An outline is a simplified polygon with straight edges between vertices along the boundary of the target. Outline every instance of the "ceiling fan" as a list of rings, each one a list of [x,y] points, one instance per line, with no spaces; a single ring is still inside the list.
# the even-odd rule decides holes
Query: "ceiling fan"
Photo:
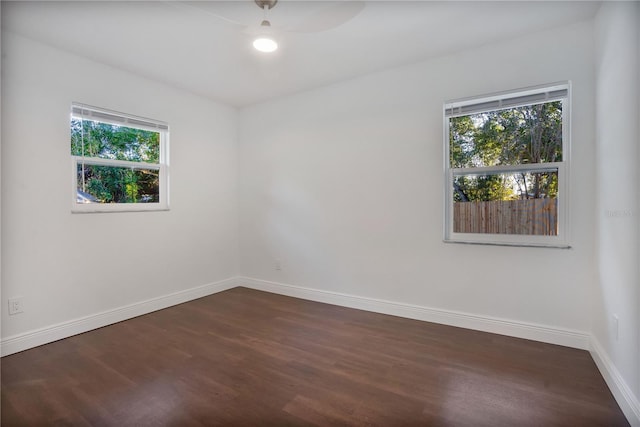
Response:
[[[253,46],[257,51],[268,53],[275,51],[278,47],[276,40],[271,35],[271,24],[267,17],[267,11],[273,8],[277,4],[278,0],[254,0],[257,5],[264,11],[264,16],[260,26],[264,34],[260,34],[253,42]]]
[[[315,33],[331,30],[349,21],[361,12],[365,6],[365,2],[361,0],[291,2],[284,2],[279,6],[280,12],[293,13],[297,11],[299,16],[295,17],[292,23],[289,16],[288,22],[276,22],[277,18],[273,18],[275,25],[271,25],[270,11],[279,4],[278,0],[254,0],[253,2],[262,10],[263,16],[259,25],[249,23],[255,19],[247,9],[243,9],[249,1],[235,2],[177,1],[171,3],[175,6],[188,9],[199,14],[203,13],[215,18],[223,24],[232,26],[242,33],[252,36],[254,48],[263,52],[272,52],[277,49],[276,37],[285,33]],[[223,9],[224,4],[234,9]],[[241,8],[241,14],[237,15]],[[300,14],[302,9],[305,13]]]

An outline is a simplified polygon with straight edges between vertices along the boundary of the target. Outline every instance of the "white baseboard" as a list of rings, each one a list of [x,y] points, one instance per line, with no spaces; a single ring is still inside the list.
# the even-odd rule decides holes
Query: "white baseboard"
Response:
[[[238,286],[299,298],[369,311],[470,329],[561,345],[590,351],[595,363],[615,398],[632,427],[640,427],[640,403],[604,350],[595,338],[588,333],[496,318],[446,310],[338,293],[245,277],[238,277],[237,282]]]
[[[590,334],[583,332],[509,320],[460,312],[364,297],[309,288],[245,277],[239,277],[237,281],[238,285],[254,289],[320,302],[402,317],[510,336],[586,350],[590,349]]]
[[[640,403],[598,341],[590,334],[582,332],[485,316],[371,298],[296,286],[246,277],[235,277],[213,283],[181,291],[47,327],[4,338],[0,342],[0,355],[5,356],[152,312],[240,286],[298,298],[391,315],[538,341],[586,350],[589,350],[598,368],[632,427],[640,427]]]
[[[105,326],[199,298],[237,287],[237,278],[230,278],[218,282],[196,287],[110,310],[20,334],[4,338],[0,342],[0,355],[4,356],[45,344]]]
[[[591,347],[590,352],[598,368],[615,398],[632,427],[640,427],[640,403],[620,373],[596,338],[591,336]]]

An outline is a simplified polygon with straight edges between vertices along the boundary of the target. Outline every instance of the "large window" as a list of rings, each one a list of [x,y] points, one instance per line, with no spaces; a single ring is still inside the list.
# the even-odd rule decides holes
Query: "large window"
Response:
[[[474,243],[568,247],[568,227],[567,220],[568,198],[569,132],[569,84],[565,83],[526,89],[487,96],[446,102],[444,106],[445,130],[445,241]]]
[[[73,103],[70,124],[70,134],[72,166],[72,211],[77,212],[160,210],[168,209],[168,125],[163,122],[129,115],[85,105]]]

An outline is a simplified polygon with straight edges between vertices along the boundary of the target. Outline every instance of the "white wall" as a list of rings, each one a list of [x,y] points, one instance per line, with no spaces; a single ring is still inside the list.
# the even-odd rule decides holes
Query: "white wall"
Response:
[[[595,338],[619,373],[621,378],[635,395],[636,405],[640,390],[640,277],[638,266],[640,257],[639,220],[640,216],[639,203],[640,175],[637,168],[640,163],[639,136],[640,127],[639,88],[640,70],[638,61],[640,9],[638,2],[604,2],[596,18],[596,68],[597,168],[598,172],[597,241],[598,278],[595,299],[593,331]],[[619,317],[619,329],[617,338],[613,316]],[[638,416],[640,420],[640,406]]]
[[[593,23],[582,23],[382,72],[244,109],[240,119],[240,234],[241,272],[246,277],[310,288],[543,325],[586,332],[590,327],[591,292],[594,278],[594,119]],[[445,100],[553,82],[570,79],[573,84],[573,143],[571,177],[571,202],[572,246],[571,250],[461,245],[442,243],[443,179],[443,132],[442,105]],[[277,259],[283,267],[279,271],[273,266]]]
[[[2,292],[3,300],[16,296],[24,296],[24,313],[11,317],[2,309],[2,339],[15,335],[237,276],[237,111],[215,103],[49,47],[9,33],[3,33],[2,118]],[[171,210],[166,212],[91,214],[71,214],[69,195],[71,175],[69,139],[69,112],[73,101],[166,121],[170,124],[170,172]]]
[[[597,344],[635,400],[640,393],[639,203],[638,96],[639,4],[606,4],[594,23],[582,23],[378,73],[248,108],[239,115],[235,110],[11,34],[2,33],[2,271],[2,300],[23,295],[26,313],[11,317],[2,309],[2,338],[9,337],[236,276],[239,272],[246,277],[340,293],[571,330],[594,333]],[[442,243],[442,101],[562,80],[573,81],[571,197],[572,250],[457,245]],[[72,100],[170,122],[171,128],[171,210],[167,212],[71,215],[68,197],[70,175],[68,116]],[[611,318],[615,313],[620,319],[619,339],[614,336]],[[238,186],[237,128],[239,135],[240,182]]]
[[[0,303],[5,300],[2,298],[3,294],[2,285],[2,247],[1,243],[0,244]],[[2,192],[0,191],[0,242],[2,241]],[[1,167],[2,161],[1,157],[2,149],[2,137],[0,132],[0,189],[2,185],[2,178]],[[0,130],[2,129],[2,106],[1,100],[0,103]],[[1,82],[2,70],[3,70],[2,63],[2,56],[0,51],[0,80]],[[2,21],[2,7],[0,7],[0,24]],[[0,100],[2,99],[2,86],[0,83]],[[0,314],[0,332],[2,325],[2,317]],[[0,47],[2,44],[2,36],[0,30]]]

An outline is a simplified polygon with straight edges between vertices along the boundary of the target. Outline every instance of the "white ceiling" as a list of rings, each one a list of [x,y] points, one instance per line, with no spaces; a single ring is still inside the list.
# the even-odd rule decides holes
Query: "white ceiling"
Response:
[[[82,2],[2,2],[2,28],[118,68],[238,107],[328,84],[378,70],[419,61],[432,57],[592,18],[599,7],[599,2],[478,1],[470,2],[403,1],[330,2],[326,1],[281,1],[268,14],[281,48],[273,54],[258,53],[251,48],[252,30],[262,19],[263,13],[252,0],[221,2],[111,2],[86,1]],[[318,26],[331,28],[317,32]],[[293,29],[303,32],[282,31]]]

